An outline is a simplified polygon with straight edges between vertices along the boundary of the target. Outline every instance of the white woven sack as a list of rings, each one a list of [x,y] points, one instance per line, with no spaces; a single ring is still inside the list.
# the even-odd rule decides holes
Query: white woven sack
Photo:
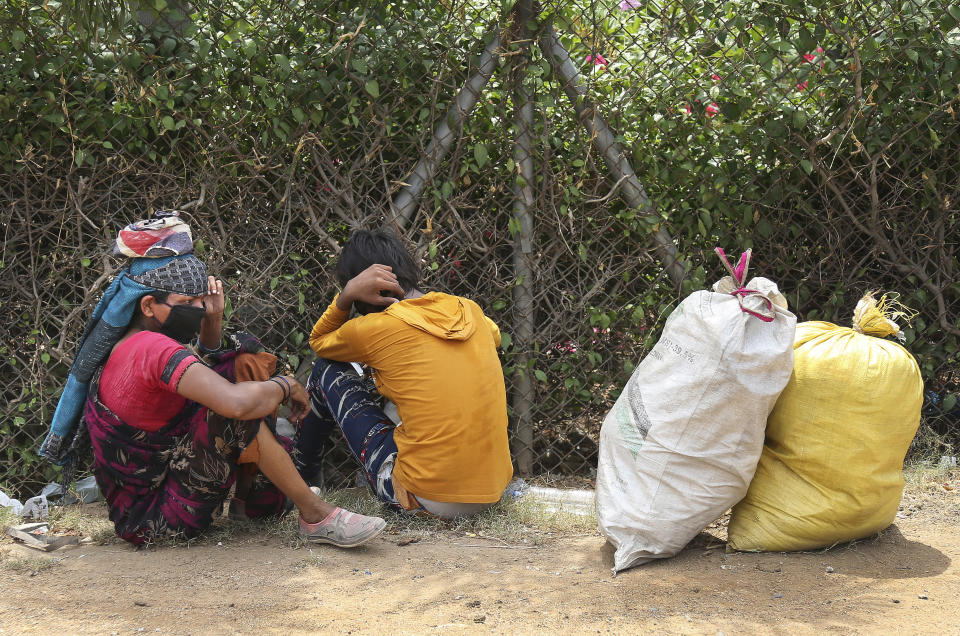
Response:
[[[713,286],[718,292],[701,291],[691,294],[669,316],[660,340],[639,365],[601,427],[596,502],[600,530],[616,548],[613,572],[677,554],[691,539],[744,497],[761,454],[766,420],[792,372],[796,320],[774,282],[756,277],[744,287],[729,276]],[[736,269],[745,276],[745,266]]]

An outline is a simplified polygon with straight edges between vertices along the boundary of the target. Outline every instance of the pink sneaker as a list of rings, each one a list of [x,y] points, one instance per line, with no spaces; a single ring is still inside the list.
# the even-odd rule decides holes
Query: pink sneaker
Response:
[[[386,527],[386,522],[381,518],[362,515],[348,511],[338,507],[323,520],[317,523],[307,523],[301,515],[299,519],[299,535],[304,541],[320,543],[327,543],[344,548],[350,548],[359,546],[369,541],[380,534]]]

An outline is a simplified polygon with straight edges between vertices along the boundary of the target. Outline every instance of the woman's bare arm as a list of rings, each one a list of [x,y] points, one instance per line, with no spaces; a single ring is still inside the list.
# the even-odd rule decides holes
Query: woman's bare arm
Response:
[[[218,414],[232,419],[245,420],[257,419],[273,413],[285,395],[281,383],[269,380],[260,382],[254,381],[233,383],[224,378],[211,369],[201,364],[191,364],[183,374],[177,387],[177,393],[186,398],[206,406]],[[291,419],[298,420],[305,416],[309,410],[309,398],[304,388],[292,376],[283,376],[290,385],[290,397]]]

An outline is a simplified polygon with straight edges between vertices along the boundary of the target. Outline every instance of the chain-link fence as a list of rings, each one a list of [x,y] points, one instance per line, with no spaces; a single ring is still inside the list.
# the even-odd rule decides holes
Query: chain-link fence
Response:
[[[199,254],[229,285],[228,326],[254,332],[303,379],[312,361],[306,335],[335,292],[330,265],[353,228],[387,225],[406,237],[423,262],[427,287],[473,297],[501,327],[515,465],[521,472],[587,474],[595,467],[600,422],[678,299],[722,276],[711,248],[754,248],[753,271],[778,281],[800,318],[849,323],[855,303],[866,290],[894,291],[918,313],[905,335],[927,382],[924,419],[914,452],[939,456],[960,444],[960,268],[957,263],[960,135],[960,5],[941,0],[869,3],[631,0],[493,3],[476,0],[419,1],[175,0],[69,3],[9,0],[0,7],[0,144],[2,214],[0,487],[28,494],[57,473],[36,456],[88,313],[120,264],[107,255],[118,228],[159,208],[180,208],[193,227]],[[353,473],[342,450],[329,459],[330,486]]]

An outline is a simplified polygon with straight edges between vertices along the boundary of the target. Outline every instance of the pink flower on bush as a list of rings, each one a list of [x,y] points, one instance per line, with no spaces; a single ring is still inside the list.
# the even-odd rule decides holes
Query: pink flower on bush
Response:
[[[627,11],[639,8],[643,6],[641,0],[621,0],[619,4],[620,11]]]
[[[705,107],[705,110],[708,117],[713,117],[721,111],[718,106],[714,101]]]
[[[808,82],[806,80],[801,82],[796,85],[797,91],[800,92],[804,91],[808,86]]]
[[[589,53],[584,60],[588,63],[592,62],[595,66],[606,67],[609,63],[607,59],[600,54],[593,55]]]
[[[575,342],[571,340],[568,340],[564,343],[558,343],[554,345],[554,349],[562,353],[575,353],[578,349],[578,348]]]
[[[684,104],[683,108],[688,115],[692,113],[692,109],[690,105],[691,104]]]
[[[824,49],[819,46],[815,48],[815,53],[811,53],[805,54],[802,57],[805,62],[813,64],[817,61],[819,54],[822,58],[819,60],[819,64],[822,69],[826,65],[822,57],[823,52],[824,54]]]
[[[714,73],[714,74],[711,75],[711,78],[715,84],[716,83],[719,82],[721,78],[720,77],[719,75]]]

